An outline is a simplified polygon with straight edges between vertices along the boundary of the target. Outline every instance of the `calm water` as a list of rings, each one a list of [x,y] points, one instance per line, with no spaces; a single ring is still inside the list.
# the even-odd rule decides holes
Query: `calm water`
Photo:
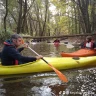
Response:
[[[19,75],[12,76],[0,77],[0,96],[96,96],[96,68],[88,68],[84,69],[73,69],[61,71],[67,77],[69,81],[68,83],[65,83],[60,80],[55,73],[56,72],[39,73],[35,74]],[[70,49],[66,48],[67,47],[63,44],[59,44],[61,45],[59,47],[55,47],[53,44],[39,43],[37,44],[32,44],[30,45],[31,47],[32,48],[40,54],[44,56],[51,57],[58,57],[60,56],[60,52],[63,51],[68,52],[72,52],[78,49],[79,48],[74,48]],[[36,55],[29,50],[27,49],[25,50],[24,50],[22,54],[28,56],[34,56]]]

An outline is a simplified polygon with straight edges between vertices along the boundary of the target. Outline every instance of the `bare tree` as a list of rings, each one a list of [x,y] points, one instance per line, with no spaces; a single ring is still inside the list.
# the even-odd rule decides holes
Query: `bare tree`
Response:
[[[19,14],[17,27],[17,33],[19,34],[21,32],[22,22],[22,8],[23,0],[19,0]]]
[[[6,2],[6,12],[4,18],[4,24],[5,34],[6,32],[6,20],[8,13],[8,0],[4,1]]]

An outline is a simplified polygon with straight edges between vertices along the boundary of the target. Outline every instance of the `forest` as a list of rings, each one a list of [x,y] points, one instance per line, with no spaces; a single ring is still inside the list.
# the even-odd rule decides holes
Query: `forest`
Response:
[[[6,38],[11,34],[14,32],[14,33],[21,34],[26,34],[32,36],[58,36],[67,35],[72,34],[70,35],[79,34],[96,33],[96,0],[0,0],[0,40],[2,40]]]

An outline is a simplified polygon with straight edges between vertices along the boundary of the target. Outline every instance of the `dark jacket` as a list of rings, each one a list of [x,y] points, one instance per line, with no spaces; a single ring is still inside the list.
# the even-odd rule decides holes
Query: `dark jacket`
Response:
[[[10,40],[8,40],[4,42],[5,45],[1,53],[1,61],[2,65],[15,65],[15,61],[18,60],[20,62],[25,63],[29,62],[36,61],[36,58],[34,57],[29,57],[23,56],[19,53],[25,48],[20,48],[17,50],[15,46],[14,46]]]

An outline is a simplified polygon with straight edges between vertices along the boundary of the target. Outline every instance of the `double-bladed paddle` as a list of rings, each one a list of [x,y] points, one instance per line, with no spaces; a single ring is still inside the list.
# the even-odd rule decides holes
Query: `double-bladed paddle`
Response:
[[[48,64],[56,73],[61,80],[65,82],[69,82],[68,81],[65,75],[64,75],[58,70],[50,64],[43,58],[41,59]],[[39,56],[39,54],[33,50],[33,49],[28,46],[29,49],[37,55]]]

